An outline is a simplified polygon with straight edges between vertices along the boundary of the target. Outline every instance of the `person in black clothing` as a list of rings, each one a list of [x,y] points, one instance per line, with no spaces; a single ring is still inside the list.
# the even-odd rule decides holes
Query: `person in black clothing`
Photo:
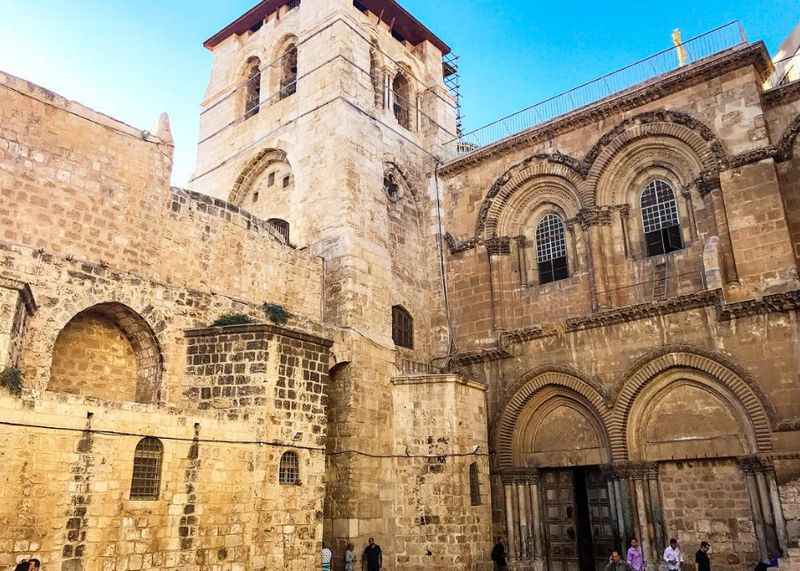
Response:
[[[708,552],[710,548],[710,544],[704,540],[700,545],[700,549],[696,552],[695,559],[697,566],[697,571],[711,571],[710,559],[708,555]]]
[[[382,551],[379,545],[375,544],[374,538],[370,537],[368,540],[368,545],[365,547],[362,558],[362,566],[365,571],[380,571],[382,568]]]
[[[491,553],[491,558],[495,565],[495,569],[499,571],[503,571],[507,570],[506,553],[504,544],[502,538],[498,537],[494,546]]]

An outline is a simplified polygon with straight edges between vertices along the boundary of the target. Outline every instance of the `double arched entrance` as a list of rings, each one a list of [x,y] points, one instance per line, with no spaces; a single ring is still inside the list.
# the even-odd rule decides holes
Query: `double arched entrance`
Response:
[[[701,541],[712,540],[718,554],[730,562],[751,563],[780,547],[786,548],[786,535],[774,473],[768,458],[772,448],[768,404],[752,383],[719,359],[689,350],[675,350],[657,355],[636,366],[614,392],[571,371],[545,370],[526,374],[508,400],[494,430],[497,481],[503,484],[503,521],[513,566],[519,569],[587,570],[603,567],[611,550],[624,548],[634,536],[641,541],[646,559],[656,567],[670,536],[678,536],[691,554]]]

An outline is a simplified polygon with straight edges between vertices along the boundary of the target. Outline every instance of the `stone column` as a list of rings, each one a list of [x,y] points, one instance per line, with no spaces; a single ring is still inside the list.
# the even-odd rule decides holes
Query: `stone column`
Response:
[[[541,509],[539,497],[538,473],[533,473],[529,485],[529,489],[531,501],[531,523],[533,538],[533,557],[536,562],[541,563],[545,560]]]
[[[766,538],[766,528],[759,498],[758,488],[756,483],[754,467],[748,459],[740,460],[740,466],[745,475],[745,482],[749,497],[756,535],[759,544],[760,556],[762,559],[768,557],[768,552]]]
[[[785,553],[789,547],[789,542],[784,515],[779,493],[775,471],[773,466],[769,466],[769,470],[764,472],[769,491],[769,497],[775,522],[775,526],[779,547]]]
[[[628,487],[634,491],[635,499],[635,509],[638,526],[636,530],[642,549],[643,554],[648,563],[648,569],[657,569],[660,563],[663,538],[663,526],[659,501],[660,495],[658,491],[658,468],[656,464],[639,464],[624,467],[628,477]]]
[[[510,560],[516,559],[518,552],[516,548],[516,526],[514,514],[514,486],[513,482],[507,481],[504,476],[503,480],[504,486],[506,521],[507,533],[508,555]]]
[[[745,475],[747,488],[762,557],[766,558],[778,548],[785,551],[788,547],[788,535],[782,509],[774,468],[768,460],[756,456],[742,458],[738,461]]]
[[[530,553],[530,532],[528,519],[527,508],[529,493],[527,489],[529,484],[524,480],[520,480],[515,485],[518,496],[519,526],[519,542],[520,546],[519,555],[519,559],[527,560],[531,558]]]

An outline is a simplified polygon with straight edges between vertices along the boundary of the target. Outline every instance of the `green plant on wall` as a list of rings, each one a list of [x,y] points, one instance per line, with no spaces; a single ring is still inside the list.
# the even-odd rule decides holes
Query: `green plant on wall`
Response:
[[[275,304],[264,303],[262,307],[265,314],[269,321],[278,325],[283,325],[287,323],[290,315],[283,306]]]
[[[255,321],[252,317],[244,314],[225,314],[211,324],[214,327],[221,327],[237,325],[242,325],[252,323]]]
[[[4,387],[12,394],[17,396],[21,395],[22,389],[22,375],[20,369],[9,367],[3,370],[0,374],[0,386]]]

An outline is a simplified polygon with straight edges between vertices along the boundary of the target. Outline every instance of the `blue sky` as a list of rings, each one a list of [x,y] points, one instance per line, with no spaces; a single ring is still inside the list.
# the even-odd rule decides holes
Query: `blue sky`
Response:
[[[460,57],[466,129],[471,129],[667,47],[673,27],[681,27],[685,39],[736,18],[742,21],[750,40],[763,39],[772,53],[800,20],[800,0],[666,0],[635,2],[629,0],[540,2],[517,0],[401,0],[402,5],[449,44]],[[202,47],[202,41],[250,8],[257,0],[1,0],[0,69],[22,77],[135,126],[149,130],[161,111],[170,113],[176,144],[175,185],[185,185],[193,168],[197,137],[198,108],[206,86],[212,56]]]

